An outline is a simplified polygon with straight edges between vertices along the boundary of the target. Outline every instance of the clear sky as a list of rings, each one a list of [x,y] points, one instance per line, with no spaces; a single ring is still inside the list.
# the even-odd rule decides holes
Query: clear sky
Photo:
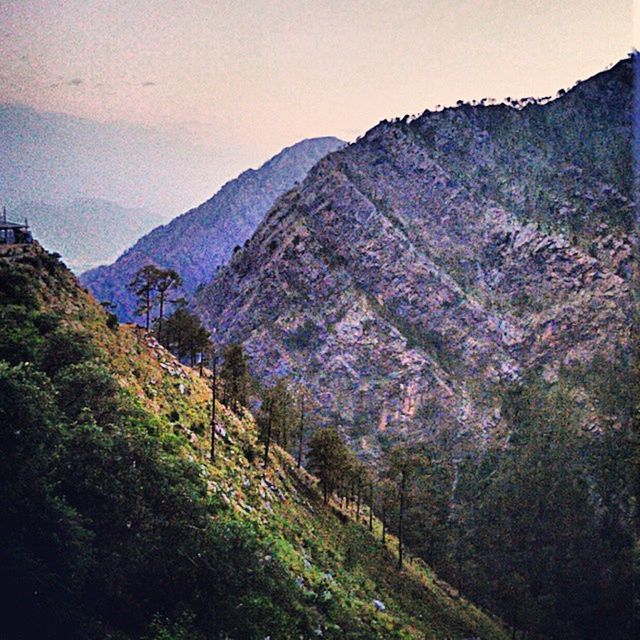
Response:
[[[451,104],[461,98],[545,96],[596,73],[627,54],[632,46],[633,0],[350,0],[183,0],[0,0],[0,102],[20,102],[43,110],[58,111],[99,120],[121,120],[158,126],[191,136],[212,147],[235,146],[261,160],[301,138],[330,134],[350,140],[382,119],[420,112],[437,104]]]

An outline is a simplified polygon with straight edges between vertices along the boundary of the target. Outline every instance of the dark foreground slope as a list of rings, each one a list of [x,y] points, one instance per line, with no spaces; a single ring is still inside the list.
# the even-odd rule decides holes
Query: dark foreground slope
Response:
[[[256,457],[256,428],[248,411],[235,415],[219,405],[220,424],[216,463],[208,463],[208,426],[210,411],[208,381],[179,363],[150,337],[130,326],[118,326],[55,258],[35,246],[5,249],[0,256],[0,500],[0,570],[5,591],[0,636],[11,638],[216,639],[363,638],[475,638],[503,640],[506,636],[499,624],[459,597],[423,564],[396,572],[392,538],[381,545],[377,521],[373,535],[335,505],[323,506],[312,477],[295,467],[290,457],[277,449],[267,471]]]
[[[135,316],[136,300],[128,287],[138,269],[147,264],[176,270],[184,280],[183,290],[190,295],[201,284],[209,281],[218,267],[229,259],[235,247],[244,243],[252,234],[276,199],[304,178],[309,170],[321,157],[345,144],[336,138],[326,137],[306,140],[285,149],[256,170],[250,169],[225,185],[209,200],[165,225],[157,228],[142,238],[113,264],[95,269],[84,274],[81,280],[100,301],[108,301],[114,304],[116,313],[122,321],[131,321]]]
[[[634,210],[631,191],[632,59],[628,59],[546,104],[479,106],[464,105],[410,119],[380,123],[359,141],[322,159],[302,185],[279,200],[248,243],[198,296],[198,308],[221,341],[241,340],[252,357],[255,370],[263,379],[286,373],[302,377],[321,398],[327,421],[341,420],[352,440],[365,450],[399,438],[422,439],[446,430],[477,443],[500,434],[505,426],[498,396],[504,387],[537,369],[552,383],[562,367],[589,362],[598,355],[608,359],[627,347],[631,305],[630,278],[633,270]]]

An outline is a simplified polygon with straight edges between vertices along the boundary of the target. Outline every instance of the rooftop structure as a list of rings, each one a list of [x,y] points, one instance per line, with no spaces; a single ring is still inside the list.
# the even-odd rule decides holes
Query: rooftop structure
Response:
[[[31,244],[33,240],[27,220],[25,219],[24,223],[20,223],[9,221],[7,217],[6,207],[3,207],[2,214],[0,221],[0,244]]]

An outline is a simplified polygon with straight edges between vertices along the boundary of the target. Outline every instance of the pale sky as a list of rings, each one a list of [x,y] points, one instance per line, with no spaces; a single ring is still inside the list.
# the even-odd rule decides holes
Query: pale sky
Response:
[[[351,140],[382,119],[422,112],[425,108],[455,103],[457,99],[545,96],[600,71],[628,54],[632,47],[633,0],[380,0],[376,1],[300,0],[231,1],[197,0],[0,0],[0,102],[19,102],[43,110],[62,112],[102,121],[119,120],[163,127],[192,137],[211,147],[234,146],[262,159],[303,138],[328,134]]]

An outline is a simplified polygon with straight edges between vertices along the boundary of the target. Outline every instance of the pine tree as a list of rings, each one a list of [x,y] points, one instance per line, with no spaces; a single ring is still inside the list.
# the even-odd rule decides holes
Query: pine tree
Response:
[[[350,472],[352,479],[356,502],[356,520],[359,520],[362,502],[366,488],[367,488],[371,481],[371,475],[366,465],[361,461],[354,457],[351,457]]]
[[[171,288],[179,287],[182,283],[182,279],[176,271],[172,269],[168,269],[166,270],[160,270],[157,276],[155,286],[158,293],[159,303],[158,330],[159,339],[161,340],[163,328],[164,309],[166,300],[166,295]]]
[[[237,414],[242,407],[247,405],[248,397],[249,377],[247,361],[241,344],[237,343],[232,343],[226,347],[224,354],[224,358],[220,373],[221,379],[223,383],[223,398],[224,404]]]
[[[157,284],[161,277],[162,271],[155,266],[150,264],[145,266],[138,270],[134,278],[128,285],[134,292],[137,298],[138,304],[136,311],[137,314],[145,316],[145,326],[147,333],[150,329],[151,323],[151,312],[155,302],[155,296]]]
[[[301,386],[298,391],[299,413],[298,445],[297,462],[297,467],[301,469],[302,463],[304,437],[305,421],[305,394],[304,390]]]
[[[210,334],[203,326],[199,317],[189,312],[184,306],[180,306],[166,319],[160,338],[160,342],[181,360],[188,360],[193,366],[199,353],[202,358],[210,350]]]
[[[398,557],[398,569],[401,570],[403,566],[405,548],[404,547],[405,540],[404,535],[405,515],[408,487],[410,476],[414,470],[416,465],[416,461],[415,457],[406,446],[397,446],[390,450],[387,456],[387,476],[397,482],[398,509],[397,513]]]
[[[324,502],[327,503],[329,495],[336,487],[349,458],[349,452],[344,442],[334,427],[324,427],[315,431],[309,442],[309,469],[318,476],[322,489]]]
[[[210,459],[213,463],[215,459],[216,425],[217,415],[216,417],[217,387],[218,383],[217,374],[217,354],[215,349],[215,345],[212,345],[211,350],[211,369],[212,373],[211,386],[212,396],[211,400],[212,404],[211,409],[211,431],[210,454]]]
[[[389,519],[393,516],[395,506],[397,503],[397,492],[395,483],[388,479],[382,479],[378,484],[376,495],[376,508],[379,513],[382,524],[382,535],[381,539],[384,544],[386,541],[386,536]]]

